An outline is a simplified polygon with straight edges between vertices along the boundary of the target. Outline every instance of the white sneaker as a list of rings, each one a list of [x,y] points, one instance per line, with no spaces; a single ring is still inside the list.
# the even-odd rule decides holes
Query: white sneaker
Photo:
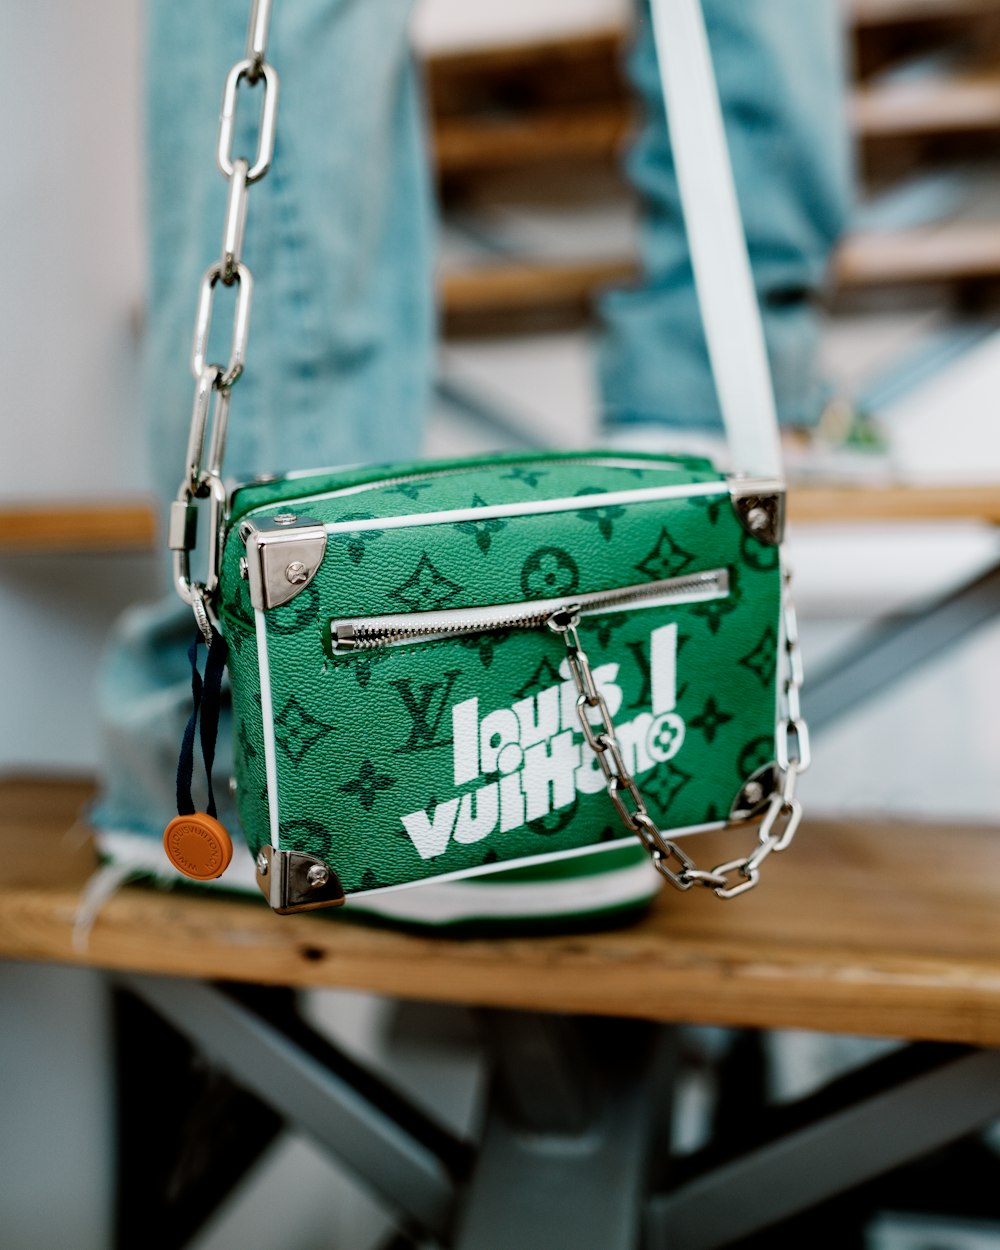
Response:
[[[627,842],[549,863],[499,871],[464,881],[438,883],[430,882],[349,900],[344,915],[364,915],[388,924],[443,930],[465,925],[509,930],[568,927],[628,918],[644,908],[658,893],[664,883],[640,844]],[[127,830],[95,830],[97,850],[105,865],[83,907],[89,922],[114,890],[127,881],[145,879],[162,887],[177,885],[250,895],[259,899],[255,865],[242,837],[234,834],[234,856],[223,878],[200,883],[183,876],[169,863],[159,839]]]

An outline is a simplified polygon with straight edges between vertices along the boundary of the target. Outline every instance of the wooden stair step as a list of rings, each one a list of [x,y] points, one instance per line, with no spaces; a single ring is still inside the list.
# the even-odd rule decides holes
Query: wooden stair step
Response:
[[[123,502],[110,503],[99,501],[56,503],[5,504],[0,509],[0,554],[10,556],[25,554],[64,554],[87,553],[95,554],[144,553],[153,549],[157,528],[153,507],[144,499],[131,499]]]
[[[994,279],[1000,277],[1000,224],[986,221],[961,221],[936,224],[888,232],[859,232],[847,238],[838,249],[835,260],[835,278],[837,287],[842,289],[898,284]]]
[[[889,485],[883,486],[792,486],[789,491],[788,512],[792,523],[848,524],[890,522],[968,521],[1000,524],[1000,482],[975,485],[928,486]]]
[[[482,80],[537,69],[549,75],[557,64],[566,69],[596,62],[603,64],[616,62],[628,40],[628,30],[622,25],[610,25],[546,38],[512,40],[477,47],[431,52],[423,58],[433,104],[440,110],[451,104],[450,91],[455,83],[480,85]]]
[[[489,325],[490,318],[516,312],[564,313],[568,317],[589,310],[595,297],[605,287],[634,281],[639,273],[636,260],[623,257],[575,261],[509,261],[476,265],[460,271],[446,272],[440,279],[441,304],[447,331],[460,332],[480,319]],[[957,221],[890,231],[858,232],[847,237],[834,254],[833,282],[838,291],[884,285],[993,280],[1000,278],[1000,222]]]
[[[633,109],[625,101],[547,109],[510,116],[498,115],[445,116],[435,122],[433,134],[434,160],[440,176],[473,175],[489,170],[551,162],[582,161],[617,162],[636,118]],[[920,81],[860,85],[850,94],[849,109],[853,130],[863,139],[980,131],[1000,128],[1000,71],[985,69]]]
[[[849,22],[856,28],[860,28],[908,24],[945,19],[959,19],[1000,12],[1000,4],[995,0],[847,0],[846,11]]]
[[[551,109],[524,116],[449,117],[440,119],[434,127],[434,153],[438,172],[444,176],[512,166],[571,160],[614,161],[631,127],[632,110],[624,103]]]
[[[598,260],[550,262],[534,261],[509,261],[476,265],[464,270],[443,273],[439,281],[442,311],[448,326],[466,320],[499,314],[564,309],[589,313],[594,297],[602,288],[633,281],[638,273],[635,261],[629,258],[610,258]]]
[[[1000,128],[1000,69],[991,65],[948,75],[859,85],[851,94],[850,113],[854,130],[861,137],[868,138],[981,130]]]
[[[468,121],[500,112],[518,113],[528,117],[552,109],[619,104],[627,97],[622,74],[622,58],[628,35],[623,28],[615,27],[553,37],[426,55],[424,65],[430,116],[435,127],[449,120]]]
[[[69,506],[33,504],[30,508],[8,507],[0,509],[0,556],[143,553],[155,550],[157,527],[153,509],[145,500],[136,499],[114,504],[94,503]],[[1000,483],[973,485],[941,486],[793,486],[789,493],[789,515],[793,522],[850,524],[880,522],[967,521],[1000,524]]]

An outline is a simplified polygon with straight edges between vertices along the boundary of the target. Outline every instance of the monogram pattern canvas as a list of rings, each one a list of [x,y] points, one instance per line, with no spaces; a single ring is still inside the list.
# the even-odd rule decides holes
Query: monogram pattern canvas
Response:
[[[328,475],[259,487],[238,496],[237,515],[267,516],[291,506],[329,527],[325,559],[313,582],[290,602],[263,614],[270,697],[261,700],[255,615],[237,565],[244,550],[234,525],[225,543],[223,604],[236,714],[238,803],[251,850],[271,840],[272,807],[277,809],[280,846],[318,855],[336,871],[348,893],[629,840],[606,793],[604,777],[581,732],[564,641],[545,627],[489,627],[467,634],[341,653],[331,644],[331,624],[386,614],[418,622],[422,613],[460,608],[488,619],[498,606],[560,600],[724,569],[729,591],[716,599],[686,603],[614,605],[581,617],[580,637],[616,726],[625,759],[662,829],[685,829],[724,820],[744,780],[774,758],[775,682],[780,596],[778,552],[745,533],[731,505],[727,485],[706,462],[631,456],[623,463],[570,455],[415,467],[369,489],[362,475]],[[649,492],[672,485],[701,487],[693,497],[650,499]],[[265,738],[272,747],[277,795],[268,794]]]

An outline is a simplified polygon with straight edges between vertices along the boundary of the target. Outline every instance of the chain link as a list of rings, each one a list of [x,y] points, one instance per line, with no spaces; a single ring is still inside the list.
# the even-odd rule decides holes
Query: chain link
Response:
[[[255,82],[260,75],[265,62],[272,4],[271,0],[253,0],[248,28],[246,59],[253,63],[253,69],[250,81]]]
[[[244,371],[253,293],[252,275],[242,259],[250,187],[267,175],[273,157],[279,93],[279,77],[266,58],[273,0],[251,0],[245,55],[228,70],[224,85],[215,158],[228,186],[220,259],[211,264],[200,280],[191,357],[195,391],[184,473],[169,519],[168,547],[173,551],[175,584],[182,599],[192,606],[199,628],[204,634],[218,583],[218,567],[226,498],[221,479],[231,390]],[[208,361],[216,287],[236,288],[228,362],[224,365]],[[252,157],[233,154],[238,106],[242,87],[260,92],[256,153]],[[199,505],[207,503],[208,545],[207,571],[203,582],[193,578],[190,558],[196,543]]]
[[[255,62],[246,57],[232,66],[225,81],[216,155],[219,168],[225,177],[232,178],[234,171],[232,148],[241,83],[246,82],[252,90],[260,81],[264,89],[260,108],[257,152],[247,171],[246,180],[250,185],[265,177],[273,158],[279,86],[278,76],[273,68],[265,61],[255,68]],[[251,75],[256,72],[256,78],[251,82]]]
[[[594,752],[606,780],[607,791],[624,825],[642,842],[659,874],[682,891],[697,886],[710,889],[723,900],[739,896],[758,884],[762,864],[774,852],[781,852],[791,843],[801,819],[801,806],[795,795],[797,777],[810,766],[810,750],[807,726],[801,715],[800,701],[803,673],[796,615],[790,592],[790,573],[782,571],[782,657],[781,690],[775,740],[777,780],[759,825],[757,845],[749,855],[717,865],[709,870],[699,869],[679,845],[659,829],[623,759],[610,711],[594,680],[593,671],[579,638],[579,608],[573,604],[553,614],[548,621],[549,628],[565,640],[569,669],[578,693],[576,708],[583,735]]]
[[[248,177],[249,164],[246,158],[239,158],[233,162],[233,173],[230,178],[223,236],[221,263],[221,281],[228,286],[235,280],[237,270],[240,265],[244,238],[248,203]]]

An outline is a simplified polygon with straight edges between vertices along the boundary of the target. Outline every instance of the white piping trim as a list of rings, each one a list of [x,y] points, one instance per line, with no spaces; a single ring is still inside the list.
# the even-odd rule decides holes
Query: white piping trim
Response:
[[[693,483],[575,496],[567,498],[496,505],[489,507],[471,508],[326,523],[324,527],[328,534],[357,532],[373,529],[399,528],[509,517],[546,514],[628,503],[641,503],[673,498],[688,498],[707,495],[729,494],[728,484],[722,481],[703,483]]]
[[[365,891],[354,891],[347,896],[348,903],[357,898],[371,898],[376,896],[410,889],[428,884],[445,883],[479,877],[503,870],[527,867],[569,859],[582,855],[636,845],[638,841],[633,835],[625,835],[621,839],[538,855],[531,855],[447,873]],[[721,821],[666,831],[670,839],[726,829],[729,822]]]
[[[256,640],[260,682],[262,716],[271,846],[277,850],[279,845],[279,820],[277,766],[274,733],[270,677],[266,631],[266,617],[263,610],[255,609]]]
[[[641,469],[665,472],[678,469],[676,463],[663,463],[638,457],[614,456],[603,456],[596,454],[582,457],[563,457],[548,455],[514,459],[493,467],[517,467],[530,464],[553,463],[564,465],[582,465],[601,468]],[[391,474],[376,480],[305,496],[295,502],[313,501],[360,493],[400,482],[424,480],[474,471],[487,465],[453,463],[447,467],[427,470],[423,474],[418,467],[405,474]],[[340,473],[364,467],[362,463],[290,471],[278,476],[274,481],[293,481],[326,474]],[[241,485],[269,485],[273,482],[249,483]]]

